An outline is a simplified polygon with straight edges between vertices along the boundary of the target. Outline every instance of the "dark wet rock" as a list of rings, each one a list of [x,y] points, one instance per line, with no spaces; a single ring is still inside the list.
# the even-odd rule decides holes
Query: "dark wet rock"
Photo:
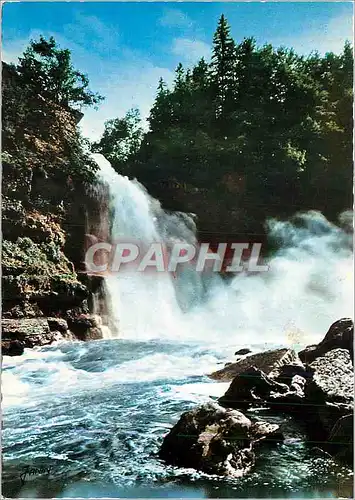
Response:
[[[3,355],[14,356],[18,356],[24,353],[24,347],[23,343],[17,340],[2,340],[1,345],[2,356]]]
[[[303,377],[299,375],[294,375],[289,385],[289,390],[283,393],[277,392],[271,392],[267,399],[266,403],[271,407],[274,411],[277,410],[283,413],[291,413],[293,416],[302,415],[305,409],[305,404],[306,404],[304,391],[307,380]]]
[[[58,331],[62,333],[67,333],[69,328],[66,320],[62,318],[58,318],[50,317],[51,318],[47,318],[47,320],[50,331]]]
[[[235,352],[235,355],[240,356],[248,354],[252,352],[250,349],[246,348],[242,348]]]
[[[51,331],[46,318],[38,318],[32,319],[2,319],[2,341],[12,341],[16,340],[21,342],[25,348],[29,348],[51,344],[53,341],[63,340],[64,336],[58,331]]]
[[[282,384],[270,378],[262,371],[256,367],[252,366],[235,377],[227,391],[218,401],[221,405],[233,408],[245,408],[253,404],[259,404],[263,405],[268,399],[271,393],[284,394],[290,389],[286,384]]]
[[[277,376],[281,367],[286,364],[292,363],[298,360],[296,353],[290,349],[285,348],[283,349],[271,350],[249,356],[234,363],[220,370],[216,371],[209,375],[210,378],[224,382],[232,380],[239,374],[254,366],[262,371],[267,375]]]
[[[12,302],[8,300],[7,306],[7,310],[3,311],[2,317],[8,319],[31,318],[38,318],[44,316],[42,312],[36,303],[31,303],[30,301],[22,300],[16,300]]]
[[[333,455],[334,455],[338,458],[343,460],[349,464],[353,465],[353,455],[354,433],[354,417],[353,413],[350,413],[337,420],[332,429],[328,441],[329,445],[329,449]]]
[[[332,324],[324,338],[318,345],[312,345],[299,352],[299,356],[302,361],[306,363],[312,363],[317,358],[336,348],[346,349],[349,353],[353,361],[353,321],[348,318],[343,318]]]
[[[295,362],[290,364],[284,365],[280,367],[278,376],[275,379],[276,381],[290,385],[293,379],[296,375],[308,379],[313,376],[313,372],[309,370],[307,366],[303,364],[300,360],[296,360]]]
[[[260,442],[276,442],[283,439],[278,425],[264,422],[253,422],[242,413],[238,411],[224,408],[215,403],[209,403],[183,414],[177,423],[165,437],[158,456],[171,465],[196,469],[208,473],[236,477],[240,477],[249,471],[255,462],[255,449]]]
[[[88,314],[81,314],[73,318],[68,319],[68,324],[71,330],[76,337],[80,340],[98,340],[103,338],[102,325],[102,321],[100,317],[96,315]]]

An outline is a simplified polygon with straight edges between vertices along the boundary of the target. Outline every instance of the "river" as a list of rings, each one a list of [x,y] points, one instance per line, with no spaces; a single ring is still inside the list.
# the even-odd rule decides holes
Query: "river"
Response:
[[[246,478],[231,480],[165,465],[156,455],[163,438],[182,412],[223,394],[228,386],[208,379],[207,374],[233,359],[236,349],[246,346],[255,351],[286,345],[297,349],[306,344],[320,341],[333,321],[353,313],[351,235],[327,221],[321,214],[309,213],[301,217],[298,224],[273,221],[269,225],[270,233],[278,238],[280,249],[270,260],[270,272],[250,275],[243,273],[227,281],[214,274],[200,275],[188,266],[174,276],[170,273],[121,273],[107,277],[105,284],[111,319],[117,326],[117,333],[99,341],[85,342],[64,342],[41,348],[27,349],[21,357],[4,357],[2,379],[3,407],[3,494],[7,497],[160,498],[236,498],[241,497],[318,498],[350,496],[352,471],[337,464],[319,449],[305,444],[302,433],[294,423],[284,442],[274,449],[262,452],[253,471]],[[192,219],[185,215],[164,213],[157,200],[153,200],[138,183],[118,175],[102,156],[94,155],[100,167],[99,181],[109,186],[111,199],[111,240],[136,238],[145,242],[196,241]]]

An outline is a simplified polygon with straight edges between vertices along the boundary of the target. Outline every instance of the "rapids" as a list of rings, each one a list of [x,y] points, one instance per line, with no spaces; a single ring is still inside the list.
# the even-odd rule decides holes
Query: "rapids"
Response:
[[[353,315],[351,234],[327,221],[321,214],[309,212],[290,222],[268,221],[270,236],[279,242],[280,248],[269,262],[270,272],[257,275],[240,274],[227,281],[214,274],[200,274],[186,266],[174,276],[170,273],[120,273],[106,277],[105,284],[111,319],[118,326],[104,340],[89,342],[64,342],[42,348],[27,349],[21,357],[4,357],[2,377],[3,410],[3,494],[7,497],[127,497],[231,498],[242,497],[318,498],[347,496],[350,490],[351,472],[335,463],[323,453],[304,444],[301,431],[296,426],[283,445],[260,457],[254,471],[245,478],[234,481],[167,466],[157,459],[156,454],[163,437],[182,412],[225,393],[226,385],[212,381],[205,375],[233,359],[234,351],[244,346],[257,350],[284,345],[296,348],[321,340],[331,323],[341,317]],[[188,215],[166,213],[138,182],[118,175],[101,155],[93,155],[99,166],[99,185],[108,186],[110,195],[110,239],[135,238],[147,243],[155,242],[196,241],[193,221]],[[35,472],[44,466],[50,469],[48,473]]]

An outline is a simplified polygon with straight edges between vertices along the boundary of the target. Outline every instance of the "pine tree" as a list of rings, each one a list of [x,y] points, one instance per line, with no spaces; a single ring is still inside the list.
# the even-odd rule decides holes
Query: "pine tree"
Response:
[[[157,133],[164,132],[170,124],[171,113],[170,96],[170,92],[165,81],[161,77],[158,84],[156,97],[153,105],[148,119],[149,127],[152,132]]]
[[[209,69],[207,64],[203,57],[201,58],[196,66],[193,68],[191,76],[193,88],[196,90],[202,90],[206,89],[209,84]]]
[[[224,15],[222,14],[219,20],[213,40],[213,51],[211,67],[212,71],[215,93],[216,115],[218,117],[228,114],[228,109],[236,91],[236,69],[235,65],[236,49],[235,43],[230,34],[230,28]]]

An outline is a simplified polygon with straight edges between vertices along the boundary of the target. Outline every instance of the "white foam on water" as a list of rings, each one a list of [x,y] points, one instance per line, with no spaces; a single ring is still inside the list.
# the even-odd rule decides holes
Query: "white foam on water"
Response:
[[[319,212],[307,212],[291,222],[269,221],[270,235],[281,242],[282,247],[269,262],[270,271],[255,275],[239,274],[228,284],[216,275],[212,277],[207,298],[203,294],[205,276],[190,268],[174,277],[168,273],[119,272],[106,279],[108,293],[114,308],[112,313],[119,327],[119,338],[139,339],[168,338],[178,341],[195,340],[212,344],[228,344],[274,343],[296,347],[321,340],[331,323],[342,317],[353,317],[353,265],[351,245],[351,236],[342,229],[329,222]],[[186,215],[182,217],[164,212],[158,201],[153,199],[139,183],[117,174],[103,155],[95,154],[94,158],[100,168],[99,177],[103,183],[108,184],[111,197],[112,220],[111,237],[114,242],[118,238],[134,238],[145,244],[156,242],[170,243],[177,241],[195,242],[193,223]],[[181,308],[182,303],[196,305],[186,312]]]

